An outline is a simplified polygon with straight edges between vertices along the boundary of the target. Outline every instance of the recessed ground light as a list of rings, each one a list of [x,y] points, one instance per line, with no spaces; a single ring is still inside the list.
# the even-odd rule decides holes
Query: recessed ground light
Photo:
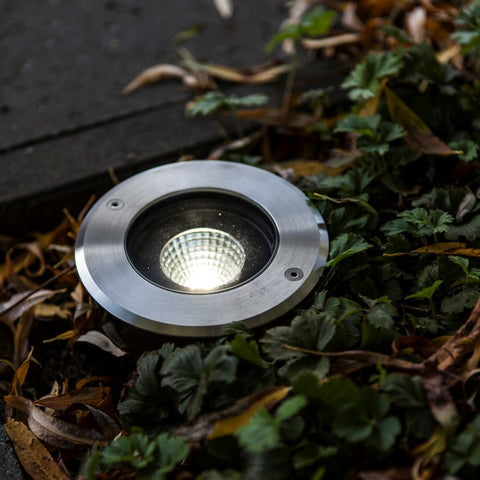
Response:
[[[315,286],[328,253],[328,237],[323,218],[310,204],[303,193],[285,180],[259,168],[222,161],[194,161],[166,165],[143,172],[119,184],[98,201],[87,216],[78,234],[76,248],[76,263],[81,280],[94,299],[114,316],[137,327],[160,334],[183,336],[212,336],[222,334],[224,326],[233,321],[242,321],[249,327],[257,326],[279,317],[298,304]]]

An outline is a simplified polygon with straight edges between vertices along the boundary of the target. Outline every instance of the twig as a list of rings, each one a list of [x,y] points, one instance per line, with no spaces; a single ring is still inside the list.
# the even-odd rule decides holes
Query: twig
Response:
[[[337,352],[322,352],[314,350],[305,349],[286,344],[282,346],[288,350],[307,354],[331,358],[335,358],[359,362],[369,366],[374,366],[379,363],[385,366],[396,368],[407,371],[416,372],[420,372],[424,370],[424,365],[411,362],[395,358],[382,354],[376,352],[356,350]]]

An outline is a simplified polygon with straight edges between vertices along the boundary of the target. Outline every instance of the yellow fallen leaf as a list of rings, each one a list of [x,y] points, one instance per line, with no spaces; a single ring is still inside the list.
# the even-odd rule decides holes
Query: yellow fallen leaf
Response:
[[[22,423],[9,418],[4,426],[8,436],[12,442],[16,453],[23,467],[33,480],[69,480],[71,478],[54,460],[48,451],[32,432]]]
[[[21,394],[21,389],[26,379],[28,372],[33,352],[33,347],[32,347],[27,357],[18,368],[15,373],[10,390],[10,394],[17,394],[15,395]]]
[[[282,386],[274,388],[268,390],[264,396],[254,402],[243,412],[237,415],[221,419],[214,423],[214,428],[207,438],[213,439],[233,434],[240,428],[248,423],[255,413],[262,407],[270,408],[284,399],[290,391],[291,387]]]
[[[424,246],[407,252],[387,253],[383,254],[383,256],[402,256],[414,254],[420,254],[424,253],[428,254],[449,255],[453,255],[473,257],[480,257],[480,249],[476,248],[467,248],[465,243],[457,242],[440,242],[440,243]]]
[[[48,343],[56,341],[67,340],[74,338],[77,333],[75,330],[68,330],[54,337],[49,339],[43,340],[43,343]]]

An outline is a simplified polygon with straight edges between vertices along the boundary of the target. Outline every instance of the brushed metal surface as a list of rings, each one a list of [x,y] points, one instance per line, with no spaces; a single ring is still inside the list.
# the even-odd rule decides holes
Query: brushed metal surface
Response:
[[[166,165],[143,172],[119,184],[98,200],[85,219],[78,234],[75,253],[77,267],[81,280],[94,299],[109,312],[118,318],[140,328],[164,335],[185,336],[210,336],[221,335],[226,324],[235,321],[242,321],[249,327],[255,327],[279,317],[294,307],[315,287],[327,257],[329,245],[328,234],[322,217],[300,190],[281,178],[259,168],[229,162],[200,160]],[[138,274],[128,259],[125,246],[128,229],[137,216],[159,200],[186,192],[205,190],[232,194],[232,201],[239,196],[262,209],[271,217],[278,234],[278,244],[275,255],[267,268],[249,282],[228,290],[199,295],[167,290],[153,284]],[[287,271],[301,272],[300,276],[285,275]]]

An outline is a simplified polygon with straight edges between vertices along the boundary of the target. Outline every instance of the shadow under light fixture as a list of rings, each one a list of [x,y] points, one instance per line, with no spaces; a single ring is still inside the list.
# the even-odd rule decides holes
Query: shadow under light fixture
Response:
[[[180,336],[212,336],[224,334],[223,327],[232,321],[241,321],[248,327],[255,327],[279,317],[297,305],[315,286],[328,254],[328,235],[322,217],[300,190],[280,177],[259,168],[230,162],[201,160],[163,165],[138,174],[119,184],[98,200],[85,219],[78,234],[75,252],[76,264],[81,280],[94,299],[112,315],[132,325],[158,334]]]

